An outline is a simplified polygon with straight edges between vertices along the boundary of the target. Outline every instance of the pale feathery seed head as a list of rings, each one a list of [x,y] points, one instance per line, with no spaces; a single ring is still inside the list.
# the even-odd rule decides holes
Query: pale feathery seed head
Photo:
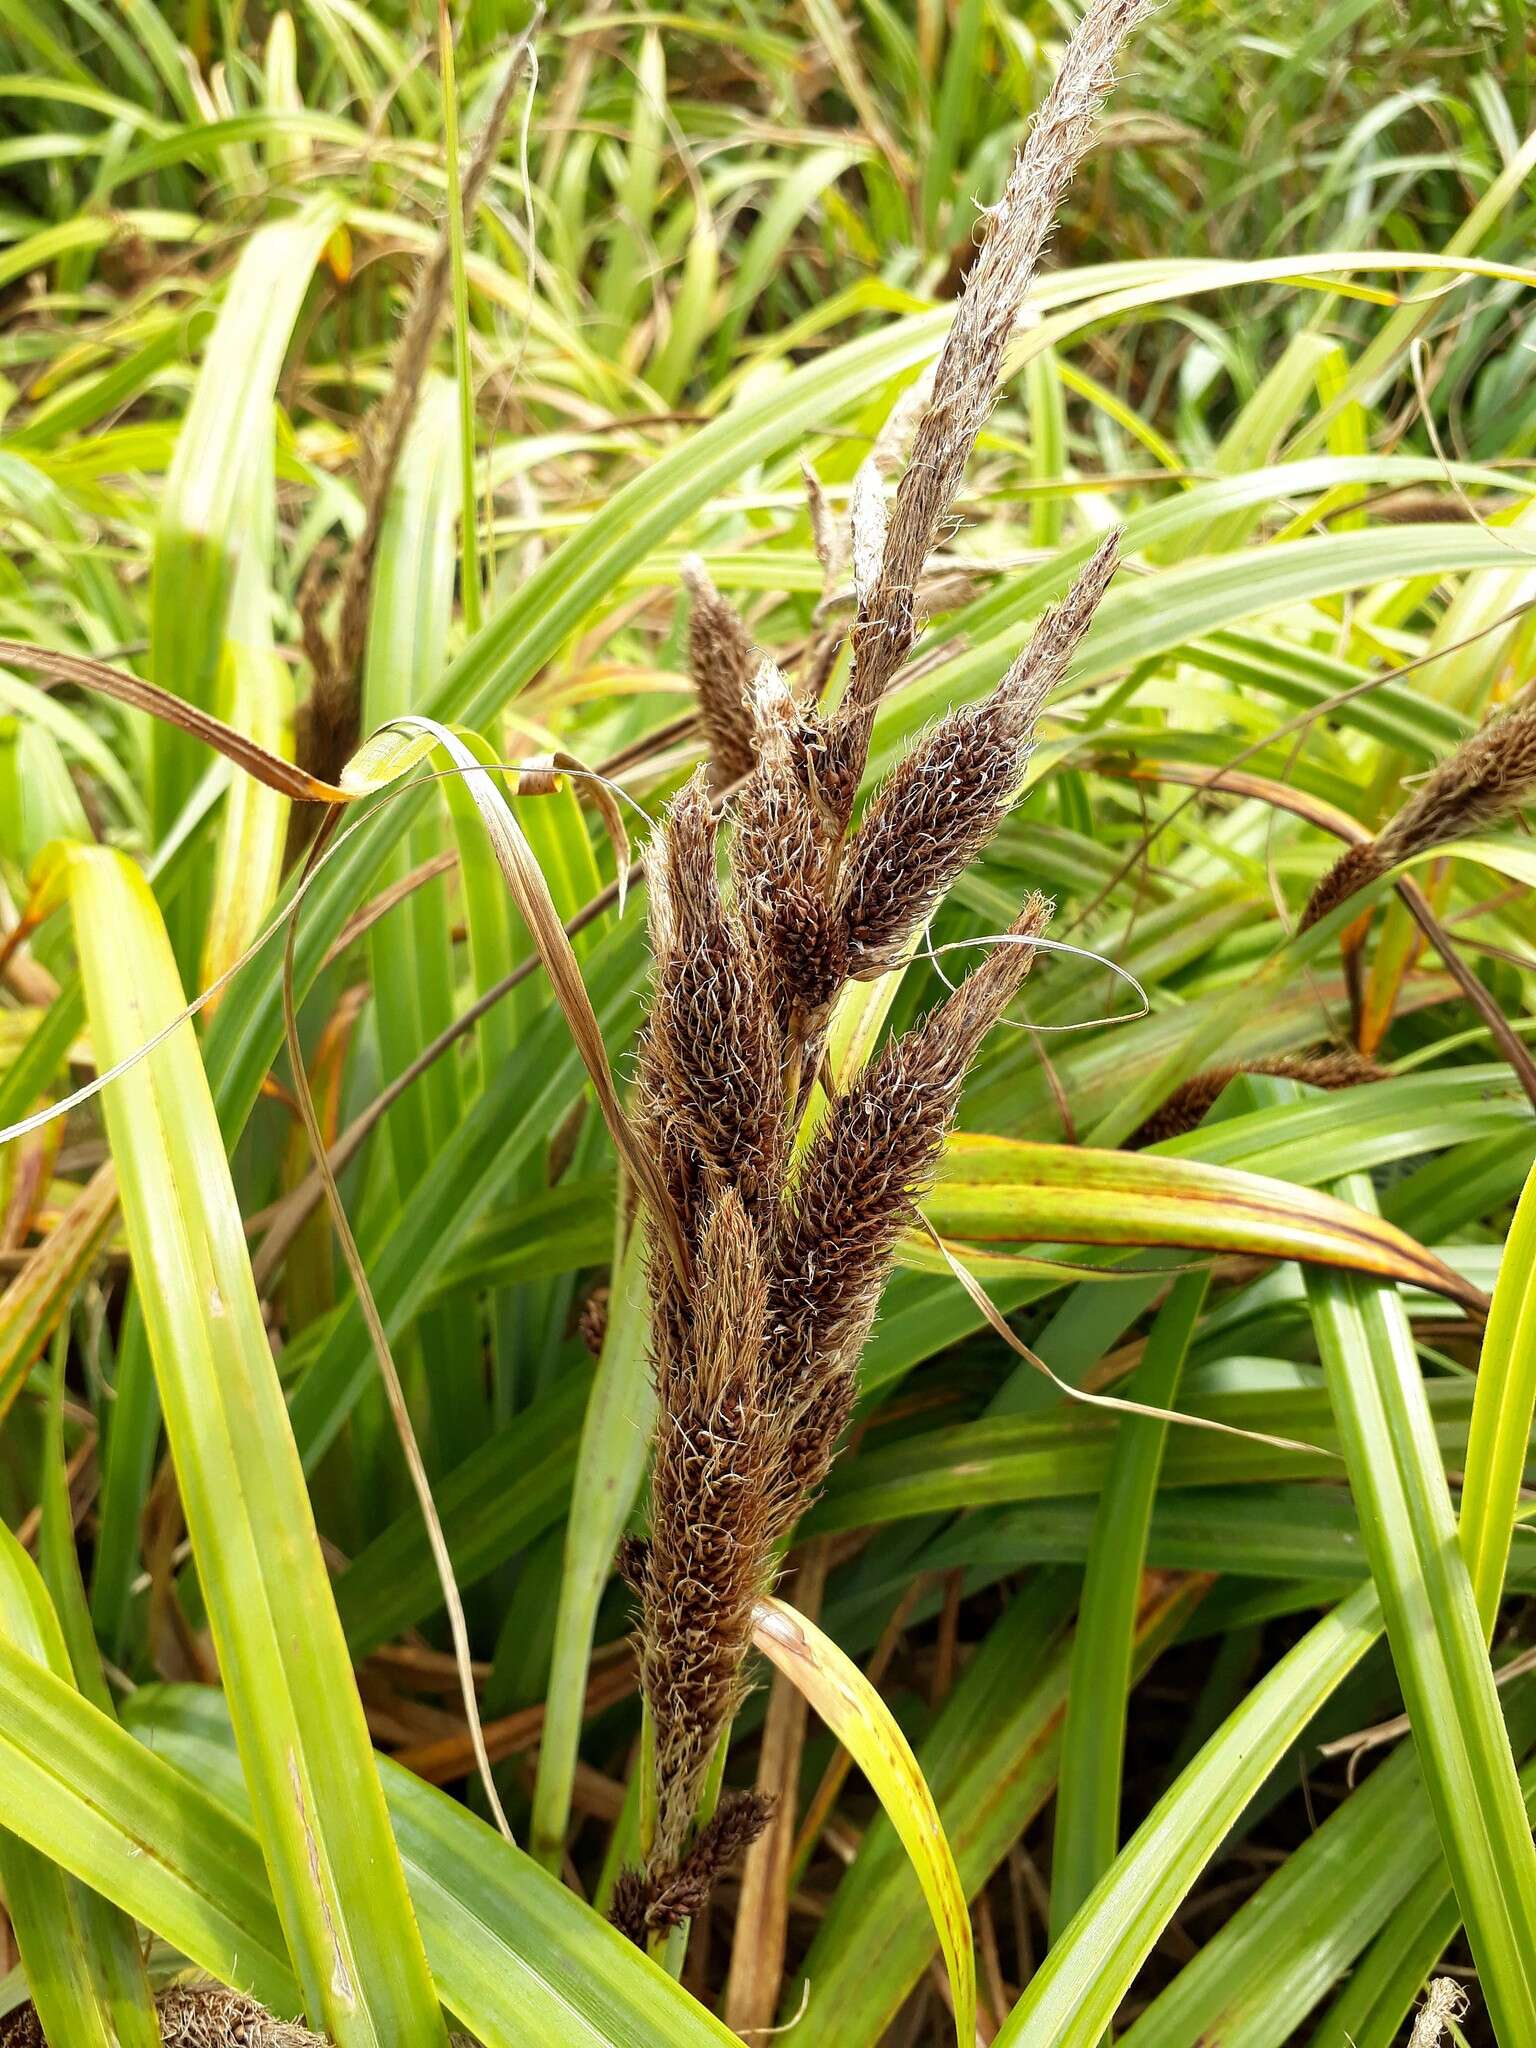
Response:
[[[962,479],[982,424],[992,408],[1005,353],[1033,275],[1068,185],[1092,138],[1099,107],[1113,84],[1115,55],[1129,30],[1149,11],[1148,0],[1092,0],[1067,46],[1056,80],[1029,130],[1000,203],[986,213],[982,247],[965,280],[952,324],[934,371],[933,398],[917,429],[907,467],[897,492],[881,572],[860,626],[850,696],[856,705],[877,702],[912,642],[916,582]]]

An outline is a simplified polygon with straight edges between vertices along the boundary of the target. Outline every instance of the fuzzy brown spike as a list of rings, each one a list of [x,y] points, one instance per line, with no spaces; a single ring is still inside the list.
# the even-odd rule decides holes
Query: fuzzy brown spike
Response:
[[[644,1560],[640,1652],[641,1678],[655,1733],[658,1813],[651,1871],[672,1869],[680,1860],[718,1736],[739,1703],[753,1602],[764,1592],[770,1566],[770,1503],[789,1428],[782,1403],[769,1399],[762,1370],[766,1283],[755,1231],[738,1196],[728,1191],[710,1209],[699,1247],[695,1288],[687,1316],[657,1318],[654,1362],[659,1408],[651,1505],[651,1543]],[[669,1263],[660,1257],[652,1261],[653,1276],[672,1286]]]
[[[1122,41],[1147,10],[1147,0],[1091,0],[1065,52],[1057,78],[1032,124],[1000,203],[988,213],[982,248],[968,275],[933,380],[933,398],[917,429],[892,514],[879,576],[861,609],[849,697],[851,709],[869,714],[916,637],[915,594],[919,576],[965,471],[979,431],[991,408],[1006,349],[1031,280],[1072,175],[1091,141],[1099,108],[1114,82],[1114,61]]]
[[[1321,879],[1304,909],[1300,930],[1306,930],[1342,902],[1404,860],[1460,838],[1471,837],[1506,818],[1536,787],[1536,709],[1523,709],[1493,719],[1440,763],[1374,841],[1351,847]]]
[[[841,923],[828,898],[829,835],[824,807],[818,801],[821,737],[818,722],[800,712],[781,673],[765,663],[756,686],[758,769],[741,796],[732,865],[742,916],[773,969],[776,1014],[782,1026],[794,1018],[816,1018],[824,1012],[846,975],[846,944]]]
[[[760,963],[737,917],[721,899],[715,860],[716,822],[702,775],[696,776],[675,799],[651,865],[655,984],[639,1061],[640,1113],[688,1235],[702,1193],[717,1185],[735,1184],[752,1208],[772,1202],[782,1173],[784,1123],[779,1054]]]
[[[762,1832],[772,1817],[775,1801],[756,1792],[732,1790],[722,1795],[715,1814],[701,1826],[693,1843],[676,1866],[648,1875],[632,1868],[621,1872],[615,1886],[609,1919],[638,1946],[644,1947],[651,1935],[683,1925],[698,1915],[718,1877],[730,1867]]]
[[[1036,891],[1028,899],[1001,942],[992,942],[985,960],[970,973],[927,1022],[938,1058],[947,1061],[958,1085],[989,1032],[998,1023],[1030,973],[1038,949],[1030,942],[1044,935],[1054,911],[1054,903]]]
[[[1138,1149],[1181,1135],[1196,1128],[1232,1080],[1241,1073],[1291,1078],[1332,1092],[1389,1078],[1388,1070],[1346,1048],[1316,1054],[1282,1054],[1214,1066],[1195,1075],[1184,1083],[1126,1139],[1127,1149]]]
[[[657,1822],[646,1873],[625,1875],[614,1916],[636,1940],[698,1910],[722,1844],[703,1833],[692,1863],[684,1854],[710,1758],[739,1698],[753,1602],[764,1588],[776,1542],[822,1479],[855,1399],[857,1365],[899,1237],[934,1172],[971,1059],[1027,974],[1050,906],[1036,896],[992,955],[915,1029],[884,1047],[825,1116],[787,1188],[784,1142],[817,1066],[832,1003],[851,970],[875,974],[987,839],[1016,791],[1037,709],[1064,670],[1115,567],[1111,537],[985,705],[952,715],[902,765],[876,803],[845,865],[845,842],[879,700],[915,640],[917,584],[988,410],[1028,282],[1111,77],[1112,57],[1146,0],[1090,0],[969,275],[892,506],[882,484],[921,392],[893,416],[855,482],[850,520],[857,610],[850,687],[838,712],[825,717],[766,662],[753,683],[753,769],[742,788],[731,850],[732,908],[722,908],[702,786],[675,806],[653,873],[656,984],[640,1064],[643,1128],[695,1249],[691,1272],[652,1260],[653,1356],[659,1398],[650,1548],[625,1550],[641,1594],[640,1668],[654,1734]],[[811,517],[824,567],[838,560],[814,485]],[[768,1066],[776,1078],[779,1123],[766,1132]]]
[[[1027,646],[988,699],[951,712],[903,758],[874,797],[848,852],[840,901],[847,936],[849,975],[859,980],[886,972],[900,956],[905,942],[987,844],[1016,797],[1040,709],[1063,678],[1118,565],[1118,534],[1110,533],[1100,545],[1061,604],[1046,613]]]
[[[1308,930],[1337,907],[1381,876],[1388,866],[1381,857],[1377,841],[1365,841],[1351,846],[1340,856],[1315,887],[1304,909],[1299,926],[1301,932]]]
[[[781,1529],[797,1513],[806,1492],[819,1485],[851,1408],[857,1363],[899,1240],[934,1173],[956,1110],[966,1069],[986,1032],[997,1021],[1029,972],[1035,949],[1026,942],[1043,932],[1052,906],[1034,895],[1011,928],[1010,938],[915,1028],[885,1046],[828,1112],[812,1139],[781,1221],[768,1289],[767,1362],[774,1386],[797,1415],[777,1517]]]
[[[1386,867],[1457,838],[1472,836],[1504,819],[1536,786],[1536,710],[1527,709],[1498,717],[1470,737],[1427,776],[1414,795],[1378,836],[1377,844]]]
[[[751,773],[755,760],[751,692],[759,661],[746,626],[734,608],[720,594],[700,557],[690,554],[680,564],[681,577],[690,595],[689,636],[690,669],[717,786],[726,787]]]

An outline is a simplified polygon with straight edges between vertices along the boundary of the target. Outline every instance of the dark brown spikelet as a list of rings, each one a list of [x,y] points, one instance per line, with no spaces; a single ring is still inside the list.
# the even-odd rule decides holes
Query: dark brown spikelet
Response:
[[[1376,842],[1386,866],[1456,839],[1473,835],[1503,820],[1536,786],[1536,708],[1498,716],[1469,738],[1429,774],[1405,806],[1383,829]]]
[[[932,1178],[959,1101],[964,1075],[979,1045],[1026,978],[1052,906],[1032,896],[1003,944],[915,1028],[885,1046],[828,1112],[813,1137],[781,1219],[768,1287],[767,1358],[774,1388],[796,1417],[787,1464],[788,1488],[777,1509],[780,1526],[794,1515],[805,1492],[819,1485],[852,1404],[855,1371],[899,1238]]]
[[[659,1407],[651,1497],[651,1540],[643,1571],[639,1669],[654,1728],[659,1806],[651,1869],[676,1866],[689,1832],[715,1743],[739,1701],[753,1603],[765,1589],[770,1566],[770,1502],[788,1434],[784,1408],[765,1384],[763,1350],[766,1281],[756,1233],[739,1197],[729,1190],[712,1204],[700,1239],[692,1297],[681,1314],[670,1307],[653,1326],[654,1364]],[[671,1287],[671,1266],[659,1256],[652,1261],[653,1280]]]
[[[1061,681],[1118,565],[1118,534],[1112,532],[1100,545],[1062,603],[1045,614],[1028,645],[987,700],[952,711],[907,754],[877,792],[849,849],[841,895],[848,945],[848,974],[867,979],[886,971],[899,959],[905,940],[927,919],[954,882],[983,850],[1018,793],[1039,711]]]
[[[1406,859],[1486,829],[1507,817],[1536,787],[1536,709],[1526,709],[1495,718],[1437,766],[1374,841],[1350,848],[1326,873],[1308,901],[1299,927],[1304,931],[1353,894]]]
[[[1315,888],[1304,909],[1298,931],[1305,932],[1345,901],[1375,880],[1386,871],[1387,863],[1382,859],[1377,841],[1365,841],[1349,847],[1325,874]]]
[[[988,213],[981,250],[970,270],[934,374],[932,399],[917,429],[890,519],[880,569],[860,609],[849,702],[866,713],[876,704],[913,641],[916,583],[966,469],[978,432],[990,412],[1009,339],[1064,194],[1093,134],[1098,109],[1113,83],[1115,56],[1124,38],[1147,9],[1145,0],[1101,0],[1087,8],[1064,53],[1055,82],[1035,118],[999,204]]]
[[[1127,1149],[1138,1149],[1182,1135],[1197,1127],[1233,1078],[1242,1073],[1291,1078],[1332,1092],[1389,1078],[1388,1070],[1346,1048],[1315,1054],[1276,1055],[1216,1066],[1195,1074],[1177,1090],[1125,1140]]]
[[[645,1538],[627,1533],[619,1542],[615,1560],[615,1567],[619,1576],[630,1590],[638,1595],[643,1591],[648,1566],[649,1544]]]
[[[615,1882],[608,1916],[611,1924],[638,1948],[647,1947],[648,1931],[646,1915],[649,1902],[649,1888],[644,1872],[632,1866],[621,1870]]]
[[[699,556],[687,556],[679,569],[690,597],[689,632],[689,663],[716,784],[723,788],[751,773],[755,759],[752,696],[753,679],[759,664],[748,630],[735,609],[721,596]]]
[[[766,958],[773,980],[774,1012],[782,1028],[792,1019],[816,1018],[823,1014],[846,977],[846,943],[841,920],[830,903],[828,882],[831,835],[822,792],[824,753],[819,723],[802,716],[781,673],[764,663],[755,689],[757,768],[740,797],[732,866],[742,918]]]
[[[769,1823],[775,1801],[754,1791],[729,1791],[723,1794],[715,1814],[701,1826],[693,1843],[676,1866],[648,1875],[632,1869],[622,1872],[616,1884],[609,1919],[637,1945],[644,1946],[649,1936],[683,1925],[698,1915],[718,1878],[735,1863]]]
[[[736,914],[722,901],[716,869],[716,824],[702,776],[695,776],[674,801],[650,868],[655,980],[639,1064],[640,1114],[686,1232],[692,1228],[700,1202],[712,1189],[733,1184],[754,1211],[772,1200],[781,1174],[784,1121],[779,1051],[760,960]]]

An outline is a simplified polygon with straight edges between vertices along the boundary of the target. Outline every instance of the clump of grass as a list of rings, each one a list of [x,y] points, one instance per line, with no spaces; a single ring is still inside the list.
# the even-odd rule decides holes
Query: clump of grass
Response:
[[[297,2023],[278,2020],[256,2001],[219,1985],[174,1986],[160,1993],[155,2002],[162,2041],[170,2048],[326,2048],[326,2037]],[[30,2001],[0,2021],[0,2048],[48,2048],[47,2040]]]
[[[771,661],[758,668],[747,703],[750,638],[696,563],[685,572],[692,599],[690,654],[717,787],[743,782],[720,876],[720,821],[701,772],[674,802],[649,863],[655,980],[639,1065],[641,1130],[680,1226],[683,1262],[659,1245],[649,1269],[658,1411],[649,1547],[627,1561],[640,1598],[639,1657],[652,1735],[656,1811],[644,1871],[625,1875],[614,1916],[637,1940],[693,1916],[715,1873],[767,1820],[764,1801],[736,1798],[696,1830],[712,1761],[740,1700],[754,1604],[769,1584],[777,1548],[825,1478],[855,1400],[858,1362],[901,1234],[933,1175],[973,1057],[1026,978],[1052,906],[1034,892],[991,955],[919,1023],[886,1045],[840,1095],[822,1060],[829,1018],[841,990],[897,962],[953,883],[984,848],[1018,793],[1038,714],[1084,635],[1118,562],[1112,533],[984,702],[950,711],[895,767],[851,829],[877,708],[916,640],[918,584],[987,413],[1025,290],[1140,0],[1102,0],[1085,14],[969,274],[888,520],[881,482],[887,448],[864,464],[850,506],[856,617],[849,691],[832,712],[800,699]],[[829,1104],[797,1163],[791,1143],[819,1073]]]

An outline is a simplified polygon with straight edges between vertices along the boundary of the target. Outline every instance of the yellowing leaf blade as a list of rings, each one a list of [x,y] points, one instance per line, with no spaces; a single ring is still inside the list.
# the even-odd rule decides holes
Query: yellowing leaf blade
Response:
[[[908,1853],[930,1909],[946,1963],[952,1995],[958,2048],[970,2048],[975,2038],[976,2002],[974,1948],[965,1894],[943,1824],[917,1760],[888,1707],[863,1673],[816,1625],[781,1600],[765,1596],[754,1608],[753,1640],[757,1648],[795,1684],[865,1773]]]

